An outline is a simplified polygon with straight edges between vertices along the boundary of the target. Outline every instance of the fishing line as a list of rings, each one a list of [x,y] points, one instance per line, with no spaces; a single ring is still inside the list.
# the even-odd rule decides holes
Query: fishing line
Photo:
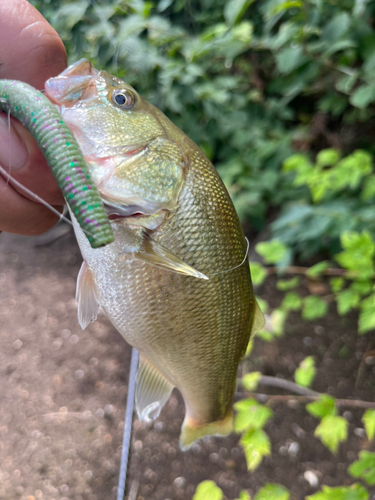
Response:
[[[247,258],[249,250],[249,242],[246,236],[245,239],[247,243],[247,247],[244,259],[243,260],[240,264],[234,267],[227,270],[226,270],[211,274],[207,274],[206,276],[214,276],[232,271],[242,266],[245,262]]]
[[[118,488],[117,493],[117,500],[124,500],[126,481],[127,469],[129,456],[133,414],[135,394],[136,379],[139,355],[138,351],[133,346],[132,350],[131,363],[129,377],[127,399],[124,428],[121,457]]]
[[[11,115],[9,110],[7,114],[8,128],[8,134],[9,138],[8,145],[8,154],[9,166],[9,170],[10,172],[12,167],[11,162],[11,143],[10,139],[11,133],[11,122],[10,117]],[[9,182],[9,177],[7,180],[6,186],[8,186]]]
[[[23,185],[18,181],[2,167],[0,165],[0,174],[5,177],[7,181],[7,186],[10,181],[23,191],[33,198],[39,203],[43,205],[59,217],[60,220],[62,220],[72,226],[73,226],[72,222],[56,209],[51,205],[36,194]],[[85,233],[91,236],[93,234],[86,230],[84,230]]]

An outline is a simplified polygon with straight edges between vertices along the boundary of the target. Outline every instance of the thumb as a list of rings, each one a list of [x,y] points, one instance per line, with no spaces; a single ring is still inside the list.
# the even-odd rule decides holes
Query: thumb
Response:
[[[5,113],[0,113],[0,165],[12,175],[16,180],[46,201],[51,204],[60,205],[64,204],[64,200],[62,194],[44,157],[36,142],[29,132],[15,119],[10,116],[10,120]],[[19,188],[14,186],[17,191],[25,197],[36,201]]]
[[[64,203],[64,199],[46,162],[35,141],[26,129],[16,120],[11,118],[9,122],[6,114],[0,112],[0,165],[14,177],[20,183],[53,205],[60,205]],[[57,216],[44,206],[37,202],[22,190],[0,175],[0,230],[17,234],[32,235],[40,234],[51,228],[58,220]]]

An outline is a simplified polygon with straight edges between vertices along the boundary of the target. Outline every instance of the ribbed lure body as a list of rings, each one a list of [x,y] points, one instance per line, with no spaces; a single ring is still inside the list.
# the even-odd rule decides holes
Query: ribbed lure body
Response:
[[[16,118],[26,127],[36,140],[47,161],[56,180],[66,200],[93,248],[100,247],[114,241],[113,232],[100,196],[95,185],[91,180],[87,165],[72,132],[62,119],[55,107],[41,92],[23,82],[8,80],[0,80],[0,109],[10,114]]]

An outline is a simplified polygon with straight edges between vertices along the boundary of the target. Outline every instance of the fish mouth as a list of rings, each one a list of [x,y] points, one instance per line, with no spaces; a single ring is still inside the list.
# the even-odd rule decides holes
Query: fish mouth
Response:
[[[121,221],[131,226],[142,227],[148,230],[156,230],[168,218],[169,210],[162,209],[151,214],[145,213],[142,208],[135,205],[122,207],[112,205],[105,200],[102,200],[106,211],[108,215],[109,220],[121,225]]]
[[[130,206],[121,206],[113,205],[109,202],[103,200],[104,207],[110,220],[115,220],[133,217],[138,217],[146,215],[141,211],[140,207],[134,206],[136,205]]]
[[[129,215],[122,215],[115,213],[109,213],[108,215],[108,219],[112,221],[121,220],[121,219],[138,218],[145,217],[145,214],[139,213],[141,212],[136,212],[136,213]]]

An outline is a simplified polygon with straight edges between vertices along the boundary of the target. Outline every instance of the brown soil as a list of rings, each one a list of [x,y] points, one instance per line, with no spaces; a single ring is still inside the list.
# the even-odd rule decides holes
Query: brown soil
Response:
[[[103,315],[83,332],[76,320],[75,281],[82,260],[71,232],[62,238],[48,245],[38,246],[42,239],[1,234],[0,242],[0,499],[13,500],[111,500],[116,496],[130,357],[130,348]],[[361,449],[375,449],[366,439],[361,420],[363,410],[348,408],[340,411],[349,422],[349,438],[334,457],[312,434],[318,422],[306,412],[304,405],[295,403],[274,405],[275,417],[265,426],[272,443],[272,456],[266,458],[254,473],[247,472],[244,456],[236,434],[224,439],[207,437],[183,454],[178,447],[178,437],[184,414],[183,401],[176,390],[159,418],[151,425],[145,425],[134,419],[128,486],[133,489],[130,500],[191,500],[197,483],[212,478],[223,490],[227,499],[235,499],[243,488],[253,494],[267,482],[277,482],[290,489],[296,499],[318,491],[323,484],[333,486],[350,484],[354,481],[346,471]],[[339,318],[332,307],[325,320],[303,323],[295,313],[289,318],[284,337],[270,344],[258,339],[246,368],[292,380],[294,370],[306,355],[315,355],[318,372],[313,389],[341,398],[359,398],[374,402],[375,376],[372,366],[364,368],[359,389],[354,389],[357,374],[369,338],[356,336],[356,317]],[[275,307],[281,298],[271,279],[258,293]],[[304,477],[306,470],[312,471],[320,482],[317,487],[311,487]],[[261,387],[261,391],[275,394],[284,392]],[[375,487],[368,489],[375,499]],[[134,491],[139,481],[138,495]]]

